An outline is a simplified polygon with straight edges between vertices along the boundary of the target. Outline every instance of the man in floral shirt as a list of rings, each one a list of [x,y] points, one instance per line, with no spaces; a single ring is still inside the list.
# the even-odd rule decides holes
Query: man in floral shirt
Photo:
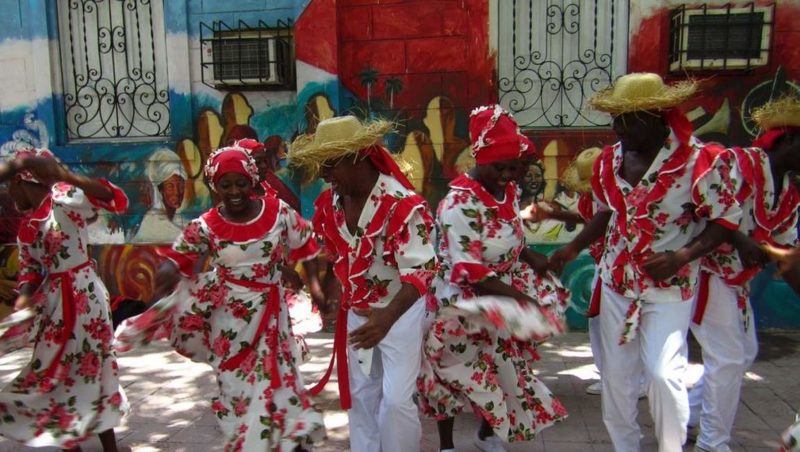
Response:
[[[292,145],[291,164],[305,168],[312,178],[318,174],[332,186],[317,199],[313,222],[315,231],[324,242],[327,255],[331,257],[327,274],[329,280],[334,273],[341,284],[342,293],[334,345],[334,355],[328,373],[312,392],[321,390],[328,378],[337,355],[339,388],[342,407],[349,410],[351,449],[355,452],[419,451],[422,427],[412,398],[420,365],[425,302],[422,297],[427,292],[437,266],[435,251],[430,236],[433,222],[424,199],[414,193],[413,188],[386,150],[376,143],[391,127],[385,122],[362,124],[356,117],[348,116],[321,121],[313,137],[303,137]]]
[[[695,444],[699,450],[727,452],[733,423],[738,405],[741,384],[744,374],[756,357],[758,346],[749,298],[749,281],[768,260],[760,245],[767,244],[784,248],[794,246],[797,241],[797,214],[800,198],[789,174],[800,169],[800,100],[795,97],[787,97],[767,104],[751,114],[764,133],[753,143],[754,147],[731,149],[742,178],[738,178],[737,197],[744,213],[739,229],[731,243],[726,243],[701,260],[701,278],[691,330],[702,347],[704,375],[689,393],[691,409],[690,427],[701,427]]]
[[[602,282],[600,297],[600,324],[603,360],[602,389],[603,419],[617,451],[639,451],[640,431],[636,418],[640,376],[643,369],[648,381],[648,396],[660,451],[682,451],[689,414],[688,396],[682,378],[687,362],[685,337],[688,330],[698,277],[698,259],[729,239],[739,222],[741,210],[734,196],[727,151],[716,146],[704,145],[691,135],[691,123],[676,107],[693,94],[696,88],[692,81],[666,86],[657,74],[630,74],[620,78],[613,87],[598,94],[592,101],[593,106],[614,116],[614,129],[621,141],[605,149],[595,164],[592,181],[593,193],[600,211],[579,235],[551,258],[552,267],[558,268],[607,230],[599,271]]]

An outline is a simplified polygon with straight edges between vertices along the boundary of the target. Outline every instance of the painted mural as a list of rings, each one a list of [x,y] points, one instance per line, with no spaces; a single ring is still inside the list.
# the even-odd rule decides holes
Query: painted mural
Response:
[[[62,121],[64,98],[53,77],[60,69],[48,49],[58,47],[58,30],[52,26],[56,2],[0,0],[0,7],[13,13],[0,18],[0,154],[7,157],[19,146],[50,146],[63,162],[83,174],[105,177],[126,189],[133,207],[124,215],[102,215],[92,224],[90,237],[99,269],[113,294],[146,301],[157,261],[155,247],[169,243],[188,221],[213,205],[214,200],[200,173],[206,158],[215,149],[237,138],[254,137],[262,141],[277,140],[288,146],[296,136],[314,132],[319,121],[341,114],[354,114],[364,119],[385,118],[397,123],[397,130],[385,137],[385,145],[408,165],[413,185],[435,207],[446,192],[448,181],[474,164],[469,153],[468,116],[473,107],[497,101],[496,60],[490,21],[492,1],[480,0],[412,2],[388,2],[380,0],[273,0],[266,2],[163,1],[169,72],[170,136],[160,141],[68,142]],[[291,91],[218,90],[201,82],[199,24],[216,20],[253,22],[291,19],[294,24],[297,88]],[[795,20],[800,14],[796,0],[779,1],[773,57],[768,67],[747,73],[705,75],[703,95],[686,108],[700,138],[727,144],[747,144],[754,134],[746,112],[768,99],[775,85],[798,90],[800,59],[789,49]],[[574,209],[576,196],[558,183],[560,174],[580,150],[616,141],[609,129],[527,129],[541,157],[529,170],[524,189],[526,202],[546,202],[563,209]],[[665,15],[674,2],[631,1],[628,69],[666,72]],[[564,279],[574,294],[571,324],[581,328],[593,266],[587,256],[568,266]],[[533,225],[526,232],[529,242],[548,253],[575,236],[582,226],[548,221]],[[284,167],[275,174],[292,193],[304,218],[313,215],[313,202],[325,186],[320,180],[304,185],[302,175]],[[6,194],[0,190],[0,243],[13,244],[19,215]],[[0,299],[16,273],[13,246],[0,247]]]

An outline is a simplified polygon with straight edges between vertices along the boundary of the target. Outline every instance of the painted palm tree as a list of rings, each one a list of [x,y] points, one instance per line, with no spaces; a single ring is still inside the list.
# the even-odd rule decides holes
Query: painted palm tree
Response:
[[[360,72],[361,82],[362,86],[365,86],[367,90],[367,102],[368,108],[371,107],[371,89],[373,85],[377,82],[378,75],[378,71],[374,68],[368,67]]]
[[[399,94],[402,90],[404,86],[402,80],[395,77],[390,77],[385,82],[385,90],[389,96],[389,108],[393,110],[393,102],[395,94]]]

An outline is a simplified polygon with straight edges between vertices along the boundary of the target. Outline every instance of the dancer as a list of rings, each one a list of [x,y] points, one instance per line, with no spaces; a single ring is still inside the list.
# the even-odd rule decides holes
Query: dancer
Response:
[[[516,122],[501,106],[480,107],[472,112],[469,126],[476,166],[450,183],[450,190],[438,207],[437,226],[442,269],[433,284],[440,308],[425,341],[423,362],[418,383],[420,409],[425,415],[437,418],[441,451],[454,450],[453,435],[454,418],[469,404],[483,419],[474,441],[482,451],[503,451],[503,442],[532,440],[538,432],[565,418],[566,412],[560,403],[536,377],[519,341],[504,328],[498,328],[467,315],[449,315],[449,308],[463,300],[473,302],[479,295],[490,296],[499,310],[500,304],[537,303],[531,296],[523,292],[528,287],[512,283],[512,270],[517,260],[526,257],[515,179],[521,165],[521,142]]]
[[[749,298],[749,282],[768,261],[768,256],[760,249],[763,244],[786,248],[797,244],[797,215],[800,197],[789,176],[800,170],[800,102],[797,97],[787,97],[766,104],[751,114],[763,132],[750,149],[736,148],[732,150],[740,174],[737,198],[745,214],[733,239],[702,259],[701,277],[691,331],[702,348],[704,373],[689,393],[691,412],[689,428],[700,427],[695,443],[697,451],[730,452],[729,443],[744,374],[754,361],[757,354],[758,344]]]
[[[738,226],[742,211],[735,199],[727,158],[731,154],[717,146],[705,145],[691,136],[691,123],[676,107],[695,93],[696,84],[690,81],[667,86],[657,74],[637,73],[623,76],[610,88],[597,94],[592,100],[593,107],[614,115],[613,127],[621,141],[604,149],[595,166],[592,181],[593,192],[600,210],[574,240],[551,256],[551,267],[558,269],[574,258],[578,252],[607,232],[599,268],[602,284],[598,284],[603,367],[602,376],[602,403],[603,419],[616,451],[639,451],[640,431],[636,418],[639,383],[643,369],[648,383],[648,396],[660,451],[680,451],[685,440],[689,411],[687,392],[682,377],[687,364],[686,339],[698,278],[699,258],[729,239]]]
[[[118,330],[116,347],[124,352],[139,343],[145,344],[156,338],[168,336],[179,352],[197,361],[206,362],[214,369],[220,390],[211,405],[224,435],[226,451],[270,450],[301,451],[304,445],[324,435],[322,416],[313,409],[299,371],[300,353],[291,335],[279,265],[286,261],[293,262],[306,260],[316,256],[319,250],[309,225],[283,202],[273,197],[256,198],[250,195],[258,180],[257,168],[246,150],[238,147],[224,147],[209,156],[204,175],[223,202],[190,223],[169,250],[162,251],[167,260],[159,267],[156,277],[156,292],[163,294],[178,285],[177,289],[142,315],[125,321]],[[194,276],[196,265],[206,255],[215,271]]]
[[[2,351],[8,351],[33,339],[33,354],[29,365],[0,392],[0,406],[3,412],[0,434],[31,447],[51,446],[79,450],[79,443],[98,433],[105,452],[117,451],[114,429],[128,410],[127,400],[119,383],[116,359],[111,346],[112,331],[108,292],[96,272],[86,246],[88,242],[87,222],[96,216],[100,207],[119,214],[127,210],[128,200],[123,191],[105,180],[89,178],[72,173],[59,164],[50,151],[43,149],[24,149],[17,152],[14,160],[0,164],[0,180],[9,180],[9,192],[19,211],[26,213],[19,229],[18,240],[20,261],[19,290],[15,313],[5,323],[5,333],[0,340]]]
[[[419,372],[425,303],[422,297],[427,292],[438,263],[430,237],[432,222],[425,201],[413,192],[413,188],[387,150],[377,143],[392,126],[382,121],[364,124],[352,115],[320,121],[314,136],[304,136],[293,142],[290,164],[303,168],[312,179],[318,174],[332,186],[317,199],[313,221],[315,230],[324,241],[327,255],[331,258],[326,275],[341,282],[342,294],[336,328],[333,357],[327,374],[314,390],[320,391],[330,376],[334,361],[338,360],[338,381],[342,408],[348,409],[351,447],[354,452],[411,452],[420,450],[421,430],[417,409],[412,400],[415,380]],[[333,286],[327,284],[329,297]]]

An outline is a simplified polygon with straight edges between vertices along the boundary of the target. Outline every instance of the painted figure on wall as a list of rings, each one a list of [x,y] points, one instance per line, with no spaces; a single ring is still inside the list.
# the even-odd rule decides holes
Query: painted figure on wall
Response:
[[[133,242],[169,243],[174,240],[186,225],[185,221],[179,211],[183,205],[187,175],[183,164],[176,153],[166,148],[162,148],[155,152],[150,158],[147,164],[147,176],[151,184],[150,196],[151,206],[150,210],[146,212],[138,230],[133,238]]]

